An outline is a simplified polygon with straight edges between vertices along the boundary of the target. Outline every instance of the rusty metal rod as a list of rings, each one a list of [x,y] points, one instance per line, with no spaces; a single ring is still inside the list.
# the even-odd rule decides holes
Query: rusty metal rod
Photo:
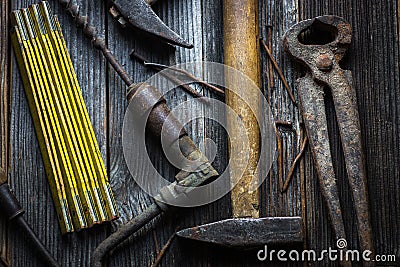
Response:
[[[296,157],[293,163],[288,175],[284,184],[282,188],[281,186],[281,193],[282,193],[286,192],[292,179],[294,172],[301,159],[302,158],[306,148],[308,142],[308,138],[306,134],[305,136],[302,143],[300,152],[299,153]]]
[[[288,83],[281,69],[273,56],[272,52],[268,47],[264,40],[260,39],[261,43],[269,58],[278,74],[289,96],[295,106],[297,106],[297,103]]]
[[[179,227],[178,226],[175,230],[175,231],[167,241],[166,243],[163,247],[159,253],[157,253],[157,257],[155,261],[152,265],[152,267],[158,267],[163,257],[170,246],[173,240],[176,235],[176,233]]]
[[[175,71],[184,75],[193,80],[197,83],[202,85],[211,90],[221,94],[225,94],[225,91],[198,78],[189,72],[185,70],[181,69],[171,66],[169,66],[157,63],[153,63],[139,54],[134,50],[132,50],[130,54],[130,56],[139,60],[144,66],[153,68],[154,69],[158,71],[160,71],[163,69],[169,69]]]
[[[198,83],[203,85],[211,90],[221,94],[225,94],[225,91],[204,81],[198,78],[189,72],[185,70],[177,68],[176,67],[163,65],[164,64],[153,63],[145,61],[144,64],[145,66],[150,67],[155,67],[159,68],[164,69],[168,68],[172,70],[180,73],[192,79]]]
[[[60,4],[62,4],[73,18],[76,24],[77,28],[82,28],[83,32],[92,42],[95,48],[101,51],[107,61],[113,68],[118,74],[128,87],[134,83],[132,78],[126,71],[123,66],[119,64],[112,52],[107,48],[105,41],[98,33],[96,27],[90,25],[88,21],[88,17],[80,15],[79,9],[79,5],[73,3],[73,0],[59,0]]]
[[[178,78],[174,76],[168,72],[162,72],[163,68],[161,67],[155,66],[159,64],[151,65],[147,65],[147,61],[144,57],[140,55],[133,49],[130,54],[130,58],[135,58],[141,62],[144,66],[149,67],[156,71],[159,71],[161,75],[162,75],[181,87],[182,88],[194,97],[199,98],[204,102],[208,104],[210,104],[209,103],[208,99],[204,98],[204,96],[195,90],[187,84],[186,84]],[[169,67],[161,64],[159,65],[164,66],[167,68]]]
[[[79,5],[72,3],[72,0],[60,0],[60,3],[64,5],[74,19],[78,28],[82,28],[86,36],[91,39],[94,46],[101,51],[107,60],[118,74],[124,81],[128,87],[126,96],[129,103],[135,101],[134,107],[138,116],[142,116],[149,110],[147,125],[150,134],[154,137],[160,139],[163,125],[167,125],[168,131],[167,141],[170,148],[174,142],[178,142],[179,146],[179,151],[173,152],[185,155],[190,161],[196,160],[203,163],[203,168],[189,173],[185,171],[181,171],[179,180],[161,189],[160,194],[156,196],[155,203],[150,206],[142,213],[115,232],[100,244],[96,249],[91,258],[91,266],[96,267],[101,267],[103,259],[107,253],[142,227],[156,216],[169,209],[169,206],[165,204],[169,197],[168,192],[174,192],[174,195],[185,195],[190,192],[182,191],[177,191],[177,187],[182,186],[189,188],[201,185],[211,177],[218,175],[218,173],[211,165],[208,160],[200,151],[194,143],[188,136],[180,122],[173,116],[169,116],[170,112],[162,95],[155,87],[148,84],[134,84],[133,80],[124,69],[117,61],[115,57],[106,46],[104,39],[98,36],[96,28],[88,24],[88,18],[79,14]]]
[[[269,82],[270,88],[273,88],[275,85],[273,70],[273,68],[271,60],[269,60],[268,63],[268,70]],[[273,27],[270,25],[268,25],[267,28],[267,38],[268,46],[272,51],[272,43],[273,31]]]
[[[98,246],[92,255],[91,260],[92,258],[91,267],[102,267],[102,261],[105,255],[110,251],[117,246],[128,237],[140,229],[151,220],[163,212],[157,204],[153,204],[145,209],[146,210],[133,219],[123,226],[117,231],[112,234],[104,241]]]

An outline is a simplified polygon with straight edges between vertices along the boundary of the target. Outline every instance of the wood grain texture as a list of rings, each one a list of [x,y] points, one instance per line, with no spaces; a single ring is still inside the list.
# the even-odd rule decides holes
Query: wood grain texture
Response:
[[[10,56],[8,33],[8,25],[9,1],[2,1],[0,4],[0,38],[1,42],[0,45],[0,129],[0,166],[8,173],[9,151],[9,120],[10,98],[11,89],[10,88],[9,75],[10,65],[8,64]],[[8,256],[6,240],[7,240],[7,230],[6,221],[0,218],[0,250],[2,258],[7,261]]]
[[[45,173],[42,160],[29,109],[16,62],[13,56],[12,80],[13,86],[12,96],[13,100],[11,122],[12,159],[10,173],[10,185],[26,212],[24,216],[33,229],[55,257],[60,262],[65,266],[87,266],[91,253],[99,241],[105,239],[106,233],[103,227],[65,236],[61,236],[57,218],[49,187]],[[93,50],[80,31],[75,28],[72,19],[67,16],[57,1],[50,2],[54,14],[58,15],[61,23],[73,64],[75,68],[95,131],[102,153],[105,157],[107,148],[107,138],[106,108],[105,63],[101,56]],[[18,229],[10,228],[8,242],[10,253],[10,263],[14,266],[38,266],[42,265],[24,238],[19,234]],[[104,8],[95,1],[82,1],[82,12],[88,12],[90,21],[98,26],[100,31],[104,31]],[[38,2],[33,0],[11,1],[11,9],[27,8],[30,4]]]
[[[297,154],[300,149],[301,144],[299,115],[299,111],[293,104],[285,89],[283,84],[275,70],[272,72],[275,87],[270,87],[270,81],[269,72],[267,68],[269,59],[264,50],[261,53],[262,80],[264,92],[269,101],[271,110],[275,120],[287,121],[291,121],[294,127],[294,131],[286,131],[278,128],[282,140],[284,169],[282,175],[279,175],[279,170],[277,162],[273,165],[269,176],[265,185],[265,198],[264,202],[265,216],[301,216],[301,211],[300,174],[295,175],[287,193],[283,194],[280,193],[280,187],[283,183]],[[268,32],[268,26],[272,27],[272,49],[274,57],[283,71],[293,91],[295,92],[294,88],[295,74],[292,62],[282,50],[282,37],[286,30],[294,24],[298,20],[297,11],[297,1],[271,1],[260,1],[260,36],[266,41]]]
[[[306,1],[300,1],[300,10],[301,18],[309,18],[324,14],[335,14],[343,17],[350,22],[353,28],[353,42],[343,66],[352,71],[356,90],[361,122],[368,177],[368,183],[372,223],[375,238],[376,254],[399,254],[399,224],[393,222],[399,221],[399,209],[391,208],[399,205],[399,163],[399,93],[399,60],[397,18],[397,1],[376,2],[372,1],[363,2],[353,1]],[[330,116],[327,121],[332,122],[331,127],[332,148],[334,156],[337,160],[335,163],[336,173],[340,187],[345,224],[349,234],[348,238],[349,248],[358,248],[356,233],[354,213],[352,209],[352,200],[345,174],[344,161],[338,136],[337,127],[335,123],[332,103],[328,97],[327,103]],[[321,231],[309,232],[310,247],[320,246],[320,238],[328,235]],[[314,212],[310,215],[324,214],[324,209],[317,209],[311,204],[316,202],[310,201],[307,209]],[[310,185],[315,184],[314,181],[309,180]],[[315,229],[321,229],[317,226],[326,224],[317,224]]]
[[[231,183],[234,187],[231,192],[232,212],[234,218],[248,217],[253,218],[259,218],[259,197],[260,199],[259,190],[250,189],[251,185],[256,177],[256,170],[260,157],[261,143],[260,132],[256,116],[255,114],[262,114],[259,102],[259,90],[247,90],[246,95],[247,99],[244,101],[235,89],[239,79],[226,75],[225,103],[234,111],[233,115],[227,114],[227,124],[230,142],[239,148],[236,156],[230,148],[230,155],[231,161],[229,166]],[[224,64],[236,69],[249,77],[259,88],[260,84],[260,46],[258,38],[258,2],[253,0],[239,1],[224,0],[223,5],[224,9]],[[247,135],[247,140],[239,130],[240,127],[244,127]],[[248,139],[248,151],[243,146]],[[238,117],[243,124],[243,126],[236,123]],[[245,158],[248,152],[249,159]]]
[[[333,14],[344,16],[354,28],[353,45],[342,65],[353,72],[359,107],[368,173],[370,201],[376,250],[378,254],[400,254],[400,210],[400,149],[399,8],[398,0],[381,1],[341,0],[259,0],[260,37],[267,39],[267,25],[272,27],[272,52],[296,96],[295,80],[304,75],[304,69],[293,62],[282,50],[281,39],[285,31],[297,21],[323,14]],[[11,153],[10,184],[26,211],[25,217],[49,249],[64,266],[88,266],[90,254],[107,235],[122,223],[138,214],[152,202],[151,198],[136,185],[127,168],[122,151],[122,125],[127,103],[125,99],[126,87],[82,33],[74,27],[72,19],[67,16],[56,1],[50,1],[54,12],[59,17],[100,146],[122,216],[111,227],[103,226],[61,238],[51,196],[23,87],[14,57],[7,60],[12,71],[12,79],[5,84],[13,84],[12,91],[4,91],[4,78],[0,79],[2,94],[12,93],[11,120]],[[192,50],[178,48],[174,49],[138,32],[122,28],[107,13],[104,2],[76,0],[82,5],[82,12],[88,14],[90,20],[105,36],[111,50],[137,82],[146,81],[154,72],[129,59],[128,54],[132,48],[152,61],[169,65],[200,60],[223,62],[224,43],[223,38],[222,0],[160,0],[152,7],[165,23],[195,45]],[[281,194],[279,188],[290,169],[292,163],[300,149],[303,132],[300,112],[293,104],[274,70],[270,71],[267,55],[260,51],[262,87],[276,120],[293,121],[294,131],[281,130],[284,169],[281,176],[276,162],[261,190],[261,216],[303,216],[307,235],[305,244],[307,248],[321,250],[335,245],[330,224],[309,149],[294,176],[287,193]],[[118,248],[109,259],[109,266],[149,266],[156,258],[156,242],[161,248],[178,226],[182,228],[232,217],[230,195],[206,206],[190,209],[177,209],[157,218],[136,236]],[[267,264],[257,262],[255,251],[241,253],[192,243],[175,238],[161,262],[161,266],[259,266]],[[349,191],[332,101],[328,96],[326,102],[335,169],[338,180],[349,246],[358,248],[352,199]],[[216,122],[207,120],[196,120],[187,125],[188,134],[208,153],[204,141],[209,138],[217,144],[217,155],[212,165],[220,172],[224,171],[228,162],[226,131]],[[13,266],[41,266],[25,241],[14,229],[10,227],[6,245]],[[156,144],[150,140],[148,146],[150,157],[161,174],[172,180],[176,170],[169,164]],[[171,108],[192,97],[178,88],[165,96]],[[36,0],[9,0],[12,9],[26,7]],[[193,87],[200,92],[223,101],[222,97],[197,86]],[[0,35],[5,35],[5,20],[2,11]],[[202,105],[194,105],[192,112],[204,110]],[[147,175],[137,162],[141,175]],[[5,38],[1,38],[2,55]],[[0,78],[8,76],[1,70]],[[201,71],[196,76],[204,78]]]

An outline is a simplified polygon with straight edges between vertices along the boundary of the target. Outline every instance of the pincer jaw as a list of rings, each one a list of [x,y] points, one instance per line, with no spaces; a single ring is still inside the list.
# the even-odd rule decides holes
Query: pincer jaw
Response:
[[[318,63],[315,59],[319,57],[322,54],[332,55],[333,58],[338,62],[342,59],[351,43],[352,35],[352,29],[350,24],[340,17],[332,15],[326,15],[303,21],[295,25],[286,32],[283,39],[283,44],[285,51],[295,59],[304,65],[312,71],[316,68]],[[301,37],[301,34],[314,27],[322,28],[326,31],[328,31],[335,37],[331,42],[324,44],[305,44],[300,41]]]

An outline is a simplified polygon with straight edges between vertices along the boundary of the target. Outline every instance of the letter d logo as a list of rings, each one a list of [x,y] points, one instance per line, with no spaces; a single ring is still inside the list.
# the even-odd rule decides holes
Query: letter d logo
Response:
[[[265,261],[267,258],[267,245],[265,245],[264,249],[259,250],[257,254],[257,256],[258,260],[263,261]],[[264,253],[263,257],[262,258],[262,253]]]

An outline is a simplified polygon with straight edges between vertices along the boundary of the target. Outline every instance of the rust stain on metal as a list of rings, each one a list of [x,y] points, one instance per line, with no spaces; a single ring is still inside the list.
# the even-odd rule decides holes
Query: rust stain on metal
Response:
[[[289,85],[281,69],[273,56],[272,52],[265,42],[264,40],[260,40],[264,49],[266,52],[268,56],[279,76],[288,94],[294,105],[297,105],[295,98]]]
[[[368,203],[367,180],[361,136],[361,132],[355,92],[351,72],[340,68],[339,62],[344,56],[351,41],[351,26],[340,17],[332,16],[323,16],[304,21],[295,25],[285,34],[284,45],[287,52],[295,59],[307,67],[309,73],[298,81],[298,91],[303,115],[307,132],[323,195],[326,201],[333,226],[337,238],[346,238],[335,175],[331,156],[324,100],[324,87],[329,88],[332,94],[335,107],[346,164],[347,171],[355,205],[360,246],[362,250],[374,251]],[[300,34],[313,27],[322,27],[326,31],[332,28],[336,29],[334,40],[326,44],[307,45],[300,42],[299,38]]]
[[[112,3],[116,8],[116,10],[113,10],[113,14],[123,26],[130,25],[145,32],[155,36],[160,39],[169,43],[187,48],[191,48],[194,46],[189,43],[172,30],[166,25],[160,19],[154,12],[150,7],[148,3],[144,0],[113,0]],[[147,1],[152,3],[156,1]]]
[[[297,166],[302,158],[306,148],[308,142],[308,138],[306,135],[303,140],[299,154],[296,157],[294,161],[287,177],[283,186],[282,188],[281,186],[281,193],[282,193],[286,192],[292,179],[294,172]]]
[[[291,245],[303,242],[303,234],[302,221],[300,217],[268,217],[266,218],[260,218],[256,219],[252,218],[243,218],[229,219],[190,228],[179,231],[177,235],[181,237],[228,247],[237,248],[253,248],[265,245]]]
[[[333,62],[331,57],[327,54],[322,54],[317,57],[316,62],[318,69],[322,71],[329,71],[332,69],[333,65]]]

